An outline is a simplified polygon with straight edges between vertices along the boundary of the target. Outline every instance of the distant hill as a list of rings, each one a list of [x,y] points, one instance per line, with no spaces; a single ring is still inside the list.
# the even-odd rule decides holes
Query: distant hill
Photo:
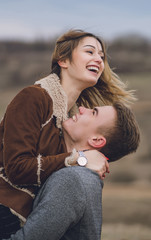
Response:
[[[107,43],[108,48],[107,51],[108,52],[110,65],[114,68],[115,68],[117,73],[121,72],[125,73],[126,72],[151,72],[151,40],[145,39],[144,37],[137,35],[126,35],[128,36],[123,36],[114,40],[113,42]]]
[[[32,84],[36,80],[50,73],[50,67],[51,55],[54,48],[55,42],[56,39],[49,39],[51,40],[46,42],[40,41],[30,42],[4,41],[0,41],[0,89],[15,86]],[[151,41],[148,40],[140,36],[134,35],[126,35],[118,38],[110,42],[106,42],[107,54],[110,65],[116,73],[143,72],[151,72]]]

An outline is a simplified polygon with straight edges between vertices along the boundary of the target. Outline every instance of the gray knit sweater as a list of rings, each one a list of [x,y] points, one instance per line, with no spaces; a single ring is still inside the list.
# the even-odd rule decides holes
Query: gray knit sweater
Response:
[[[27,221],[23,228],[9,239],[16,240],[87,240],[100,240],[101,236],[102,214],[102,191],[103,183],[95,172],[83,167],[75,166],[77,167],[72,167],[64,168],[52,174],[47,180],[39,192],[35,200],[34,205],[33,211],[27,220]]]

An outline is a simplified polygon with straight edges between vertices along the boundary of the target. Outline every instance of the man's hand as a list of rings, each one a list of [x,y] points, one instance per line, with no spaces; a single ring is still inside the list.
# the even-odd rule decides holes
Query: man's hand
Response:
[[[96,150],[87,150],[89,151],[85,151],[84,153],[87,159],[88,159],[88,163],[87,163],[86,167],[98,173],[101,179],[103,180],[105,177],[105,173],[109,173],[109,164],[106,157],[100,152]]]

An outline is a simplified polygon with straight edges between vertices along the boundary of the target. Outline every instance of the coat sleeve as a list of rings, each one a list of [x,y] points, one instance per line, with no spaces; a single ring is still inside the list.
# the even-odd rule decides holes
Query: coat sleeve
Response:
[[[44,123],[47,118],[48,110],[52,111],[52,100],[48,102],[48,97],[43,90],[35,86],[31,86],[24,89],[15,97],[8,107],[5,115],[4,119],[3,160],[6,174],[8,178],[13,184],[20,185],[27,185],[25,184],[34,185],[34,184],[39,185],[46,180],[51,173],[63,167],[64,167],[64,163],[65,157],[69,155],[69,153],[65,153],[57,155],[51,156],[44,156],[40,162],[40,156],[37,156],[37,149],[38,141],[40,136],[42,123]],[[39,171],[43,171],[40,177]],[[45,163],[41,167],[42,161]]]

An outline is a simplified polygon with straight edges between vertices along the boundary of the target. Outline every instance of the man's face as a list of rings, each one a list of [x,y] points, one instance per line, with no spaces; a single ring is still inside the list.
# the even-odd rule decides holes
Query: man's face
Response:
[[[70,139],[73,143],[76,142],[83,143],[87,141],[90,137],[98,136],[98,129],[112,128],[114,125],[116,118],[116,110],[111,106],[103,106],[101,107],[97,107],[93,109],[89,109],[84,107],[79,107],[79,113],[75,115],[67,120],[63,122],[63,128],[66,133]]]

